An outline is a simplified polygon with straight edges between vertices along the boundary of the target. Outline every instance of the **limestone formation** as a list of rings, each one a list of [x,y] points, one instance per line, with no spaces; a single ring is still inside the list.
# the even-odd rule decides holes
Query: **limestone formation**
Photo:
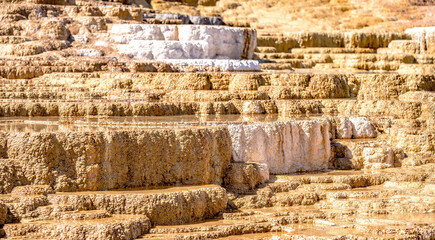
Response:
[[[304,121],[300,122],[289,122],[255,125],[232,125],[228,126],[232,141],[233,160],[236,162],[256,162],[266,164],[271,174],[282,174],[299,171],[320,170],[326,169],[330,158],[329,123],[320,121]]]
[[[269,181],[269,169],[267,164],[261,163],[244,163],[234,162],[236,163],[231,163],[224,180],[226,188],[233,192],[246,192],[257,187],[261,184],[265,183]]]
[[[91,192],[85,192],[79,195],[66,193],[62,194],[49,195],[48,198],[51,204],[60,205],[72,205],[75,209],[86,210],[103,209],[111,214],[126,214],[145,215],[150,219],[153,224],[180,224],[212,217],[226,208],[227,197],[225,189],[217,186],[205,186],[203,187],[182,187],[177,191],[176,187],[172,192],[169,187],[167,192],[159,190],[124,192],[103,192],[99,193]]]
[[[22,237],[24,232],[30,233],[31,238],[38,239],[44,238],[59,239],[129,239],[134,239],[149,231],[150,225],[149,220],[145,217],[139,215],[127,216],[114,216],[108,219],[112,221],[109,223],[101,223],[101,219],[94,220],[78,221],[74,222],[68,221],[48,221],[44,224],[33,223],[11,224],[6,226],[5,229],[6,236],[11,237]]]
[[[53,191],[50,186],[46,185],[29,185],[25,186],[18,186],[14,188],[11,192],[12,195],[22,196],[29,195],[45,195],[45,196],[50,193],[53,193]]]
[[[27,182],[31,184],[46,184],[51,186],[57,191],[68,191],[101,190],[131,187],[154,186],[173,184],[204,184],[213,183],[220,184],[227,168],[231,157],[230,142],[227,131],[220,129],[173,129],[175,130],[126,131],[108,133],[100,132],[62,133],[16,133],[8,136],[4,136],[7,140],[7,155],[18,163]],[[208,169],[206,174],[200,169]],[[173,146],[172,149],[163,146]],[[12,182],[13,178],[6,181]]]
[[[435,52],[434,48],[435,40],[435,27],[422,27],[420,28],[415,28],[407,29],[406,32],[407,33],[411,35],[413,39],[417,41],[419,53],[425,53],[434,54]]]
[[[7,214],[7,206],[3,204],[0,204],[0,225],[2,225],[6,222]]]
[[[205,25],[225,25],[221,17],[210,17],[196,16],[192,16],[181,14],[144,14],[144,18],[146,19],[167,20],[178,20],[183,24]]]
[[[248,59],[252,58],[256,43],[256,32],[248,29],[241,29],[225,27],[188,25],[173,25],[123,24],[116,24],[111,27],[109,31],[114,41],[123,45],[118,45],[118,49],[120,53],[125,54],[137,59],[149,60],[176,59]]]

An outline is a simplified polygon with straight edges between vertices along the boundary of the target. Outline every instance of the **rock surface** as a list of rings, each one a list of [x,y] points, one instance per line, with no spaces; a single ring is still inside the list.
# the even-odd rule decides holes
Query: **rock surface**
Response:
[[[225,187],[229,190],[233,192],[246,192],[253,189],[263,183],[267,182],[269,179],[269,170],[267,164],[257,163],[231,163],[224,180]]]
[[[420,28],[414,28],[408,29],[407,28],[406,33],[410,34],[414,40],[418,41],[419,45],[419,52],[423,54],[424,53],[434,54],[435,52],[434,46],[435,44],[435,27],[422,27]]]
[[[4,225],[5,221],[6,223],[7,213],[7,206],[1,203],[0,204],[0,226]]]
[[[105,223],[100,220],[73,221],[48,221],[44,223],[32,223],[10,224],[5,227],[5,232],[8,237],[20,237],[25,232],[37,233],[36,238],[72,239],[130,239],[134,239],[148,232],[151,226],[148,217],[134,215],[130,216],[115,216]]]
[[[144,18],[151,19],[166,20],[171,19],[175,19],[179,20],[183,24],[206,25],[225,25],[221,17],[212,17],[192,16],[180,14],[144,14]]]
[[[238,162],[256,162],[268,165],[270,173],[275,174],[282,174],[299,171],[326,170],[330,156],[330,138],[329,133],[330,129],[329,122],[321,121],[302,121],[300,122],[288,122],[254,125],[232,125],[228,126],[232,142],[233,161]]]
[[[85,192],[78,194],[70,193],[50,195],[48,199],[52,204],[61,205],[70,205],[77,209],[84,210],[103,209],[112,214],[128,214],[145,215],[150,219],[152,223],[157,225],[168,224],[179,224],[196,221],[214,216],[226,208],[227,201],[226,190],[217,186],[194,186],[190,187],[169,188],[165,192],[165,188],[158,190],[140,191],[98,192]]]
[[[179,130],[157,130],[130,132],[92,133],[88,132],[76,133],[17,133],[8,135],[7,152],[8,156],[16,161],[21,168],[27,182],[34,184],[49,184],[57,191],[100,190],[118,188],[181,183],[190,184],[220,183],[231,158],[230,141],[227,131],[221,129],[208,130],[202,129]],[[210,170],[206,174],[200,170],[205,168]],[[162,147],[165,145],[173,145],[172,149]],[[10,182],[14,179],[5,179],[6,182]],[[166,161],[161,159],[166,155]],[[196,148],[198,152],[192,152]]]
[[[109,32],[115,42],[126,44],[118,46],[120,53],[129,54],[134,58],[146,60],[179,59],[251,59],[256,45],[256,30],[213,26],[179,25],[120,24],[111,25]],[[128,52],[129,48],[133,52]],[[134,54],[135,51],[140,53]]]
[[[368,119],[364,117],[340,117],[339,122],[339,126],[337,129],[337,137],[341,139],[348,139],[355,138],[353,139],[364,138],[375,138],[377,134],[376,133],[375,129]]]

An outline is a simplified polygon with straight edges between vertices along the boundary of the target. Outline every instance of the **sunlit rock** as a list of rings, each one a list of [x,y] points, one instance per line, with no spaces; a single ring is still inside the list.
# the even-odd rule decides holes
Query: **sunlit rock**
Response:
[[[265,124],[233,125],[229,125],[228,128],[231,136],[233,152],[233,160],[236,162],[257,162],[267,164],[271,174],[282,174],[299,171],[310,171],[326,169],[330,157],[329,122],[325,121],[297,121],[293,122],[282,122]]]

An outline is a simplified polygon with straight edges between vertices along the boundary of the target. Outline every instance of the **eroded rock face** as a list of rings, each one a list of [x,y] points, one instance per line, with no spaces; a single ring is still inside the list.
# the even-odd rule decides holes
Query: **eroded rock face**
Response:
[[[259,185],[268,181],[269,179],[269,170],[267,164],[259,163],[231,163],[224,180],[225,188],[233,192],[240,192],[242,193],[253,189]]]
[[[259,37],[258,42],[260,46],[268,46],[275,47],[278,52],[289,52],[290,49],[295,48],[315,48],[319,47],[328,48],[386,48],[390,42],[394,40],[409,39],[408,35],[401,33],[381,33],[359,32],[336,33],[326,32],[312,32],[310,33],[290,33],[284,36],[274,35],[264,35]]]
[[[403,150],[399,149],[387,148],[365,148],[363,149],[364,161],[364,167],[367,168],[387,168],[391,167],[400,166],[402,162],[399,162],[405,158],[405,156]]]
[[[5,153],[18,167],[15,172],[5,175],[3,180],[6,184],[3,192],[10,192],[14,186],[24,184],[45,184],[53,187],[55,191],[101,190],[119,188],[179,184],[205,184],[212,183],[221,184],[231,161],[238,163],[251,162],[261,164],[252,168],[248,166],[247,178],[234,181],[243,184],[247,183],[252,189],[256,184],[267,181],[268,173],[288,173],[299,171],[326,170],[330,156],[330,122],[324,119],[318,120],[290,121],[262,124],[232,124],[206,129],[164,129],[128,131],[118,131],[107,133],[95,132],[9,133],[4,136],[7,143]],[[15,193],[28,192],[26,187],[17,187],[11,192]],[[228,176],[239,174],[239,169]],[[36,189],[29,188],[30,193]],[[250,178],[255,178],[252,184]],[[41,190],[46,189],[41,185]]]
[[[268,165],[271,174],[282,174],[299,171],[309,171],[326,169],[330,156],[330,125],[328,121],[317,120],[310,121],[273,123],[267,124],[233,125],[228,126],[232,141],[233,162],[256,162]]]
[[[376,140],[378,141],[371,141],[367,139],[361,140],[345,140],[347,139],[340,140],[336,139],[332,145],[332,158],[330,164],[330,168],[343,169],[347,170],[352,169],[378,169],[396,167],[400,167],[405,159],[405,154],[402,148],[388,146],[387,142]]]
[[[57,21],[47,21],[42,24],[41,27],[39,34],[39,38],[42,39],[49,39],[66,40],[69,38],[70,34],[69,30],[66,28],[64,23]]]
[[[1,160],[0,161],[0,192],[3,193],[10,193],[15,186],[19,185],[23,185],[27,183],[27,181],[24,176],[20,166],[13,161],[12,161],[8,159],[3,159]]]
[[[4,55],[25,56],[34,55],[42,53],[47,51],[51,51],[62,50],[69,47],[69,42],[65,41],[47,40],[40,41],[31,41],[18,44],[11,44],[5,45],[1,48],[0,52]]]
[[[418,27],[416,28],[406,29],[406,33],[410,34],[414,40],[418,41],[419,47],[419,52],[421,53],[425,53],[434,54],[435,52],[435,46],[434,48],[435,42],[435,27]]]
[[[71,205],[78,209],[86,210],[103,209],[112,214],[136,214],[148,216],[153,224],[180,224],[211,217],[224,210],[227,204],[227,197],[225,189],[217,186],[205,186],[203,187],[192,187],[192,190],[184,189],[176,190],[172,193],[165,193],[164,189],[162,190],[151,191],[142,193],[140,192],[91,192],[78,195],[72,194],[60,194],[50,195],[48,198],[51,204],[62,204]]]
[[[7,214],[7,206],[2,203],[0,203],[0,226],[1,226],[6,222]],[[1,237],[1,233],[0,235]]]
[[[201,129],[181,130],[156,130],[131,132],[85,133],[12,133],[8,136],[8,156],[16,161],[21,166],[22,172],[30,184],[47,184],[53,186],[56,191],[99,190],[118,188],[182,183],[183,184],[192,184],[221,183],[231,157],[229,136],[226,130],[217,128],[209,130]],[[5,179],[6,182],[13,182],[13,179]]]
[[[241,60],[219,59],[164,59],[159,61],[174,65],[179,66],[180,70],[185,72],[194,71],[217,71],[228,72],[226,71],[235,72],[243,72],[260,71],[261,67],[257,61],[253,60]]]
[[[167,20],[178,20],[183,24],[205,25],[225,25],[221,17],[212,17],[192,16],[180,14],[144,14],[144,18],[148,19]]]
[[[33,233],[37,232],[37,235],[32,235],[35,237],[40,238],[71,239],[96,239],[100,240],[107,239],[134,239],[148,232],[151,226],[149,219],[147,217],[138,215],[131,215],[129,216],[115,216],[106,221],[107,223],[99,219],[75,222],[69,221],[64,222],[60,221],[48,221],[44,224],[36,223],[29,223],[16,225],[12,224],[6,226],[5,230],[7,237],[21,237],[23,232]]]

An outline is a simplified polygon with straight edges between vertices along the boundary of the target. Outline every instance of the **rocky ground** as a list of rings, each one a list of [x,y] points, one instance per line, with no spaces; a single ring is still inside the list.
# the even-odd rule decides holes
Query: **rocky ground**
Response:
[[[157,1],[126,0],[122,1],[25,0],[19,1],[0,1],[0,183],[0,238],[15,239],[435,239],[435,29],[432,20],[433,1],[379,1],[380,7],[368,14],[372,1],[283,1]],[[333,24],[330,9],[341,24]]]
[[[235,26],[243,26],[255,28],[261,32],[271,33],[300,32],[316,32],[349,31],[357,30],[368,32],[401,32],[408,28],[434,26],[434,0],[309,0],[296,1],[290,0],[204,0],[182,0],[176,1],[154,0],[150,2],[153,8],[174,13],[209,16],[222,16],[224,21]]]

